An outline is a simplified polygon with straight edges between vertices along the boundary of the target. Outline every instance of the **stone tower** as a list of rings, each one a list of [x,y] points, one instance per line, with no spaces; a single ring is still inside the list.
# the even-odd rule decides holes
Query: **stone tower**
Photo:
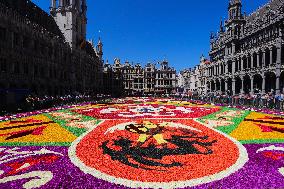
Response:
[[[229,20],[236,20],[241,19],[242,15],[242,5],[241,0],[230,0],[229,5],[229,10],[228,14],[229,14],[228,16]]]
[[[103,54],[103,44],[101,40],[101,38],[99,38],[98,45],[97,43],[96,50],[97,54],[102,62],[103,58],[102,60]]]
[[[51,4],[50,11],[51,14],[55,20],[59,28],[62,32],[64,35],[66,40],[69,44],[72,49],[80,48],[81,44],[85,43],[86,39],[86,23],[87,25],[86,10],[87,12],[86,0],[51,0]]]
[[[225,25],[228,35],[233,39],[230,44],[228,42],[227,46],[227,50],[225,51],[225,55],[229,54],[233,54],[240,49],[240,45],[237,39],[239,39],[243,31],[243,29],[245,25],[245,19],[243,14],[242,13],[242,4],[241,0],[230,0],[228,8],[228,19],[225,23]]]
[[[236,36],[240,35],[242,28],[244,25],[245,21],[244,16],[242,13],[242,4],[241,0],[230,0],[228,10],[228,20],[227,20],[225,25],[227,29],[228,29],[231,31],[231,35],[235,35]]]

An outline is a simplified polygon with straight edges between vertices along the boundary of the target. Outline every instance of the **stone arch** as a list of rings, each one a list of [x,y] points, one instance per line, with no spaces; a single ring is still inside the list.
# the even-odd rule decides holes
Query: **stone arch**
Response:
[[[257,88],[259,92],[262,91],[262,85],[263,79],[261,75],[259,74],[257,74],[253,76],[253,88],[255,91],[253,92],[257,91]]]
[[[227,91],[228,89],[231,93],[231,95],[233,90],[232,85],[232,78],[228,78],[227,83],[228,87]]]
[[[275,92],[276,88],[276,74],[273,72],[268,72],[266,73],[265,74],[265,85],[266,87],[265,91],[267,92],[271,92],[271,90],[274,90]]]
[[[225,92],[225,79],[222,78],[221,81],[221,91],[224,92]]]
[[[221,89],[221,85],[219,79],[217,79],[216,82],[216,91],[220,91]]]
[[[275,64],[277,60],[277,49],[274,45],[272,48],[272,63],[270,64]]]
[[[243,59],[243,69],[244,69],[248,68],[247,61],[248,63],[247,58],[247,56],[245,56],[241,59]]]
[[[243,79],[243,89],[246,94],[248,94],[250,92],[251,88],[251,79],[249,75],[245,75]]]
[[[237,94],[241,93],[242,85],[242,81],[240,77],[238,75],[235,79],[235,93]]]
[[[237,58],[233,61],[235,61],[235,70],[232,71],[237,72],[239,71],[239,58]]]
[[[210,82],[208,81],[206,82],[207,90],[206,92],[208,93],[210,90]],[[70,95],[69,89],[68,92]],[[93,90],[94,92],[94,89]]]
[[[213,79],[211,82],[211,92],[214,91],[215,91],[215,83]]]
[[[228,65],[228,73],[232,73],[232,61],[228,61],[227,65],[228,63],[227,67]]]
[[[269,66],[270,62],[270,51],[267,47],[265,50],[265,66]]]

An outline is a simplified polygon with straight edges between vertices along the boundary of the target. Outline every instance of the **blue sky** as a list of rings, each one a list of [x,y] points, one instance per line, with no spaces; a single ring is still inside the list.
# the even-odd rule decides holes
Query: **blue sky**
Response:
[[[88,8],[88,17],[87,38],[97,40],[101,35],[104,45],[104,60],[108,59],[110,63],[113,63],[114,58],[118,57],[123,62],[127,60],[144,64],[150,62],[162,60],[166,58],[172,66],[179,70],[186,68],[192,67],[198,64],[201,54],[208,55],[209,47],[209,38],[211,30],[215,32],[219,29],[220,18],[227,18],[227,10],[229,0],[204,0],[200,1],[190,0],[87,0]],[[243,0],[243,9],[246,13],[250,13],[262,5],[268,2],[268,0]],[[43,9],[48,12],[50,4],[50,0],[31,0]]]

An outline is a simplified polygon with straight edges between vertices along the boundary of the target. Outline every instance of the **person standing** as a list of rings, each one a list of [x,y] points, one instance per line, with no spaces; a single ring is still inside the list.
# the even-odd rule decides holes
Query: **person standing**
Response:
[[[280,96],[279,100],[280,98],[280,108],[283,112],[284,110],[284,93],[281,93]]]

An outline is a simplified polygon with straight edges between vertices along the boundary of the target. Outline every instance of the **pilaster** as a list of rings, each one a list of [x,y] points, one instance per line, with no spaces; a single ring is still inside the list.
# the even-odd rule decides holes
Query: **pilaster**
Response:
[[[235,83],[236,81],[234,77],[232,80],[232,92],[234,96],[236,92],[235,86]]]
[[[254,53],[252,53],[251,56],[251,68],[254,68]]]
[[[251,87],[250,91],[253,92],[254,86],[253,87],[254,82],[254,78],[252,76],[250,79],[251,83]]]
[[[235,71],[236,65],[235,67],[236,63],[236,60],[233,60],[232,63],[232,74],[236,73],[235,72]]]
[[[266,76],[264,75],[262,75],[263,80],[262,81],[262,93],[264,94],[266,91],[265,92],[266,84],[265,85]]]
[[[260,67],[260,52],[257,52],[257,67]]]

